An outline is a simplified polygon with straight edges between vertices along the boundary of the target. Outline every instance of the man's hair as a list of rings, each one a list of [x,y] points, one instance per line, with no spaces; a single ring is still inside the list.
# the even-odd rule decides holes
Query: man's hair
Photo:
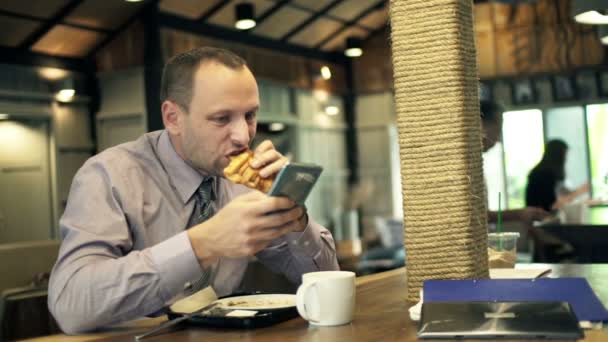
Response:
[[[192,99],[193,77],[200,65],[207,62],[215,62],[235,70],[243,68],[246,64],[245,60],[234,53],[228,50],[212,47],[201,47],[174,56],[168,60],[164,67],[162,77],[161,84],[160,97],[161,103],[166,100],[171,100],[175,102],[188,112],[189,106]]]
[[[495,122],[498,116],[502,114],[504,110],[502,106],[498,103],[486,100],[482,100],[480,103],[480,113],[482,120],[486,123]]]

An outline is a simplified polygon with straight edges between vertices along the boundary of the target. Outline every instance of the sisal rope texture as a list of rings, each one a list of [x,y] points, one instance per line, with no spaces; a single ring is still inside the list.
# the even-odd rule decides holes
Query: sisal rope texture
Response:
[[[473,27],[472,0],[391,0],[390,8],[391,32],[397,123],[399,134],[400,156],[404,217],[408,301],[418,301],[422,282],[429,279],[488,278],[487,222],[483,173],[477,74]]]

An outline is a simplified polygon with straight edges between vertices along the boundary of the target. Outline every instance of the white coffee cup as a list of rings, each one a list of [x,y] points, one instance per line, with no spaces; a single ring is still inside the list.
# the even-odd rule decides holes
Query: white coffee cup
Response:
[[[322,271],[303,274],[302,279],[303,281],[297,292],[296,297],[297,310],[301,316],[312,324],[322,326],[330,326],[346,324],[352,321],[355,307],[355,273],[346,271]]]

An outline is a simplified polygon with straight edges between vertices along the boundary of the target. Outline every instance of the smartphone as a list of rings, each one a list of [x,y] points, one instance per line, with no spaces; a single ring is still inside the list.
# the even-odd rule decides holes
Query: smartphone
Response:
[[[268,193],[271,196],[284,196],[289,198],[299,205],[304,205],[305,201],[315,184],[323,169],[322,167],[314,164],[296,163],[288,163],[282,167],[274,181],[272,186]]]

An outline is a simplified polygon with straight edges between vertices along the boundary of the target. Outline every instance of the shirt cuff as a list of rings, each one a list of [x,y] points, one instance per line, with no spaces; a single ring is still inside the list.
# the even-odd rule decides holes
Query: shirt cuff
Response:
[[[286,234],[285,239],[289,247],[294,253],[301,254],[314,258],[317,255],[321,248],[322,240],[321,242],[320,226],[309,218],[308,226],[301,232],[294,232]]]
[[[184,231],[150,248],[150,252],[152,259],[158,270],[161,284],[161,296],[164,302],[167,303],[178,295],[182,294],[185,290],[201,276],[202,270],[195,255],[186,231]]]

